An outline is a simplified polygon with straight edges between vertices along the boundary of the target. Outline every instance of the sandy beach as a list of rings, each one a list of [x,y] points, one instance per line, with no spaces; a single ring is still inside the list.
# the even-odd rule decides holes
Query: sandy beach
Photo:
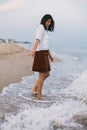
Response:
[[[4,87],[11,83],[15,83],[20,82],[22,77],[25,76],[31,75],[34,73],[31,70],[31,69],[33,58],[28,56],[27,54],[29,50],[23,48],[18,46],[19,45],[13,44],[0,44],[0,93]]]

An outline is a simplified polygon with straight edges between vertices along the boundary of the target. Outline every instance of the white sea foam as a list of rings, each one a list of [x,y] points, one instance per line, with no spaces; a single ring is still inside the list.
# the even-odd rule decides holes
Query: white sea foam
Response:
[[[69,95],[74,96],[83,100],[83,101],[87,100],[87,70],[83,72],[79,77],[78,79],[77,77],[77,79],[73,81],[72,85],[67,88],[68,89],[61,90],[61,92],[63,92]]]
[[[73,118],[74,114],[75,116],[80,113],[80,114],[87,110],[87,106],[84,104],[79,103],[78,101],[68,100],[65,103],[61,104],[55,104],[48,108],[43,108],[39,109],[35,108],[35,109],[30,108],[21,112],[15,116],[8,116],[6,120],[8,121],[6,122],[5,123],[1,125],[1,129],[4,130],[45,130],[43,129],[47,130],[50,130],[54,123],[57,123],[55,124],[59,126],[63,126],[82,127],[79,125],[76,126],[75,121],[74,123]],[[74,106],[74,111],[73,109]]]
[[[42,130],[51,130],[52,127],[53,129],[53,125],[56,124],[56,127],[65,126],[82,128],[83,129],[81,125],[77,124],[74,120],[73,117],[80,114],[81,115],[85,115],[83,114],[87,113],[87,105],[83,102],[82,101],[85,98],[83,97],[87,98],[86,96],[87,92],[87,71],[85,71],[78,77],[80,78],[75,79],[72,84],[68,88],[61,90],[60,91],[60,96],[61,94],[68,95],[66,94],[70,95],[71,99],[67,98],[63,101],[60,103],[57,102],[51,106],[46,108],[39,107],[33,108],[35,107],[31,108],[30,106],[26,107],[25,105],[25,110],[20,112],[15,116],[11,115],[6,117],[6,122],[1,125],[1,130],[37,130],[35,129]],[[75,100],[71,97],[73,96],[77,97],[77,99]],[[78,100],[78,98],[83,98],[82,99],[82,100]]]

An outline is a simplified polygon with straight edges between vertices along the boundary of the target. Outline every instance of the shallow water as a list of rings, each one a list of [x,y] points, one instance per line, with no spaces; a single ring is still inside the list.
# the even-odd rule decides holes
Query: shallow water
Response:
[[[51,63],[52,72],[51,70],[50,76],[45,82],[43,88],[43,93],[45,96],[42,100],[34,99],[31,95],[31,90],[38,76],[37,72],[32,76],[23,77],[21,82],[19,83],[11,84],[3,90],[3,91],[0,95],[0,130],[52,130],[86,130],[85,126],[81,125],[82,124],[77,123],[74,117],[77,117],[78,115],[83,116],[87,114],[87,69],[87,59],[85,58],[70,55],[66,54],[58,54],[53,51],[52,54],[61,59],[62,59],[62,62],[59,62]],[[28,98],[23,98],[26,97]]]

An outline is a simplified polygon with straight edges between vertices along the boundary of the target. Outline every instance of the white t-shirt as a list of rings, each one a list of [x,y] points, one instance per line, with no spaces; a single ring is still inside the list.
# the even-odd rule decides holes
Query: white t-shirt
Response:
[[[36,34],[35,39],[39,39],[40,41],[40,42],[37,47],[36,51],[45,50],[49,50],[49,34],[47,30],[46,31],[44,27],[41,23],[37,28],[36,30]]]

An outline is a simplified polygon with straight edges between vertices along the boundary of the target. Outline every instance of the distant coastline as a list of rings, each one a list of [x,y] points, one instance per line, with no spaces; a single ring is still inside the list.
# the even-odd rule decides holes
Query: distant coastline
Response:
[[[20,43],[31,44],[31,42],[27,41],[18,41],[14,39],[6,39],[0,38],[0,43]]]

